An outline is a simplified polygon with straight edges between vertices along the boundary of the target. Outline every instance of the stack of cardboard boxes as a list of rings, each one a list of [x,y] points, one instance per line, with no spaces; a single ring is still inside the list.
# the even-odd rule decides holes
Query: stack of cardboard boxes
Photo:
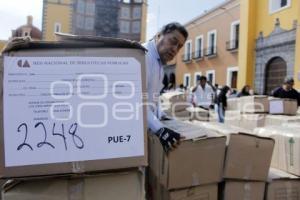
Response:
[[[247,96],[245,97],[228,99],[228,105],[225,116],[225,123],[229,125],[233,125],[247,129],[251,131],[258,127],[262,127],[272,125],[280,125],[284,123],[289,123],[300,122],[300,117],[297,113],[297,101],[290,99],[280,99],[272,97],[263,96],[262,94],[257,96]]]
[[[144,188],[145,182],[144,168],[147,164],[147,147],[145,107],[137,111],[140,117],[136,120],[132,121],[136,126],[127,127],[128,121],[116,120],[101,108],[105,105],[99,103],[99,99],[111,108],[110,103],[117,102],[121,99],[127,103],[143,103],[142,94],[145,90],[145,56],[143,47],[136,43],[116,39],[81,37],[70,36],[59,42],[43,42],[24,40],[16,40],[9,45],[3,54],[5,63],[0,66],[2,71],[0,85],[3,89],[0,108],[2,113],[0,121],[1,126],[0,135],[1,150],[0,176],[11,179],[5,186],[2,192],[2,199],[7,200],[17,200],[22,199],[39,200],[43,199],[72,200],[98,199],[113,200],[119,199],[134,200],[140,200],[145,198]],[[135,93],[130,92],[129,80],[134,80]],[[83,112],[71,115],[70,110],[79,111],[80,105]],[[129,94],[133,95],[132,102],[125,98]],[[104,119],[105,125],[92,119]],[[114,90],[115,94],[120,98],[115,98],[110,90]],[[51,118],[49,108],[54,105]],[[64,106],[78,106],[78,108],[65,108]],[[63,91],[64,85],[72,88]],[[73,120],[78,122],[71,125],[67,124]],[[87,106],[95,106],[90,110]],[[107,118],[101,116],[107,114]],[[66,117],[61,115],[67,113]]]
[[[267,180],[274,144],[274,142],[271,138],[255,136],[255,135],[247,133],[248,131],[244,129],[228,125],[217,123],[203,123],[195,122],[193,123],[217,132],[227,137],[227,143],[226,152],[223,175],[224,180],[220,186],[222,199],[226,200],[237,199],[263,200],[264,196],[265,183]]]
[[[186,138],[181,141],[180,146],[167,154],[163,150],[158,138],[156,136],[149,134],[149,175],[150,179],[149,190],[149,199],[156,200],[174,200],[181,199],[190,200],[197,199],[218,200],[218,184],[222,179],[223,166],[225,155],[226,137],[221,135],[214,131],[185,122],[171,120],[164,122],[166,126],[182,134]]]

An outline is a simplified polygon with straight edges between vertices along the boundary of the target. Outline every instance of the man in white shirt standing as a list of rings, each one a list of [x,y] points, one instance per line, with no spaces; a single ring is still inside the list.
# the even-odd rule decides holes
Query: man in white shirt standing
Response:
[[[205,76],[201,76],[197,86],[195,86],[195,87],[192,92],[193,92],[193,101],[195,105],[206,110],[208,110],[213,104],[214,95],[214,91],[212,87],[207,83],[207,79]]]
[[[160,120],[163,115],[159,107],[159,98],[160,92],[163,87],[162,81],[164,73],[163,70],[163,66],[174,58],[184,44],[188,36],[188,33],[184,27],[178,23],[174,22],[175,23],[170,23],[164,26],[158,34],[151,40],[143,45],[148,51],[146,54],[147,81],[148,103],[148,107],[147,111],[148,115],[148,128],[159,137],[161,143],[165,151],[167,152],[177,146],[180,139],[180,134],[163,126]]]

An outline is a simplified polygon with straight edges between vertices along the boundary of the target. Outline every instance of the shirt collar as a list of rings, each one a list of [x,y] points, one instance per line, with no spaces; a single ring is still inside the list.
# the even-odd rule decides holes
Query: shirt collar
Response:
[[[149,45],[150,51],[154,54],[155,58],[159,61],[157,62],[161,62],[161,60],[157,50],[156,44],[154,39],[150,41],[149,40]]]

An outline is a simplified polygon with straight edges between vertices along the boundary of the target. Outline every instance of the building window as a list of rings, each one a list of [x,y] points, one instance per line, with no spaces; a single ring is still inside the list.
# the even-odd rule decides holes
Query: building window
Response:
[[[196,72],[194,75],[194,86],[196,86],[198,82],[199,80],[200,82],[200,76],[201,78],[202,74],[201,72]]]
[[[291,6],[291,0],[269,0],[269,10],[270,14],[280,11]]]
[[[77,15],[76,20],[76,27],[79,28],[84,28],[84,17],[80,15]]]
[[[131,0],[123,0],[123,2],[128,4],[131,3]]]
[[[196,37],[195,42],[195,48],[194,57],[195,59],[199,59],[203,57],[203,35]]]
[[[187,42],[186,40],[184,53],[183,60],[185,62],[191,61],[192,55],[192,41],[190,40],[188,41]]]
[[[208,56],[215,55],[217,52],[217,31],[215,30],[211,31],[209,31],[207,35],[207,46],[206,55]]]
[[[56,22],[54,25],[54,32],[61,32],[61,23]]]
[[[78,0],[77,5],[77,12],[83,14],[84,14],[85,10],[85,2],[82,0]]]
[[[141,17],[141,7],[134,7],[133,10],[133,19],[140,19]]]
[[[238,67],[228,67],[227,70],[227,78],[226,85],[227,85],[232,88],[237,88],[237,84],[238,72]]]
[[[208,81],[213,85],[215,85],[215,70],[208,70],[206,73],[207,81]]]
[[[85,20],[85,29],[88,30],[93,30],[94,28],[94,18],[90,17],[87,17]]]
[[[227,50],[233,50],[238,49],[239,45],[239,41],[240,25],[240,21],[234,21],[236,22],[232,22],[231,27],[230,37],[230,41],[227,42],[226,47]]]
[[[122,7],[121,10],[121,18],[126,19],[130,19],[130,8],[128,7]]]
[[[85,13],[88,15],[95,15],[95,3],[91,2],[87,2],[86,5]]]
[[[130,31],[130,22],[128,21],[121,21],[120,24],[120,32],[123,33],[129,33]]]
[[[132,33],[140,33],[140,22],[138,21],[136,21],[132,23]]]
[[[190,88],[191,86],[190,82],[191,80],[191,74],[184,74],[184,85],[186,88]]]
[[[142,0],[134,0],[135,3],[142,3],[144,1]]]

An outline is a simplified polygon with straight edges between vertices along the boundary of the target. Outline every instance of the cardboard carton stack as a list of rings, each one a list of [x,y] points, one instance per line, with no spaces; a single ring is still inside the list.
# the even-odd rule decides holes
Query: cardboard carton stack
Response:
[[[150,167],[149,171],[150,181],[150,195],[152,200],[166,200],[185,199],[189,200],[196,199],[201,199],[218,200],[218,184],[222,179],[223,164],[225,155],[226,137],[215,132],[189,123],[175,120],[164,121],[166,126],[182,134],[186,138],[181,141],[181,145],[167,155],[163,150],[157,137],[153,135],[149,134],[149,163]]]
[[[274,144],[273,139],[266,137],[261,137],[251,134],[247,134],[247,132],[240,128],[218,123],[205,123],[193,122],[196,124],[203,126],[208,129],[216,131],[220,134],[227,136],[227,145],[223,176],[225,180],[222,189],[222,195],[224,200],[239,199],[244,199],[263,200],[264,195],[265,181],[267,181],[268,173],[270,165]]]
[[[190,118],[190,113],[185,109],[191,106],[191,103],[188,103],[187,100],[187,96],[185,93],[177,91],[172,91],[174,92],[169,92],[165,93],[160,96],[160,100],[161,104],[160,104],[162,111],[166,113],[168,116],[176,119],[185,120],[189,120]]]
[[[97,199],[114,200],[119,198],[131,200],[139,200],[144,199],[144,168],[147,164],[146,110],[146,106],[140,106],[135,112],[139,114],[138,119],[121,120],[127,115],[109,110],[119,103],[137,105],[143,105],[144,101],[141,94],[146,91],[145,76],[145,55],[143,47],[136,43],[120,39],[68,36],[62,36],[63,40],[57,42],[31,41],[27,39],[18,39],[10,43],[3,54],[5,63],[0,66],[2,71],[0,85],[2,92],[1,104],[0,133],[1,154],[0,177],[15,178],[7,184],[2,194],[3,200],[34,199],[71,199],[90,200]]]
[[[269,97],[270,107],[270,114],[266,116],[265,125],[266,126],[278,126],[283,124],[284,123],[300,123],[300,116],[296,114],[298,109],[297,101],[292,99],[280,99],[272,97]]]
[[[266,189],[265,200],[283,199],[286,200],[291,199],[295,199],[295,200],[300,198],[300,181],[299,177],[293,175],[285,172],[284,171],[273,168],[271,168],[269,174],[268,181],[266,187]]]
[[[267,126],[269,127],[258,128],[254,130],[254,133],[261,136],[265,136],[273,138],[275,141],[275,145],[271,165],[274,168],[279,169],[284,171],[295,175],[300,176],[300,172],[299,147],[300,141],[299,128],[292,127],[276,126]]]
[[[227,101],[227,107],[225,115],[225,124],[231,125],[235,126],[240,127],[241,114],[240,107],[240,98],[228,98]]]
[[[258,95],[256,96],[249,96],[241,97],[240,100],[240,106],[241,112],[242,114],[240,123],[240,127],[250,130],[252,130],[257,127],[263,127],[265,123],[265,117],[267,112],[268,114],[269,110],[269,105],[268,96]]]

